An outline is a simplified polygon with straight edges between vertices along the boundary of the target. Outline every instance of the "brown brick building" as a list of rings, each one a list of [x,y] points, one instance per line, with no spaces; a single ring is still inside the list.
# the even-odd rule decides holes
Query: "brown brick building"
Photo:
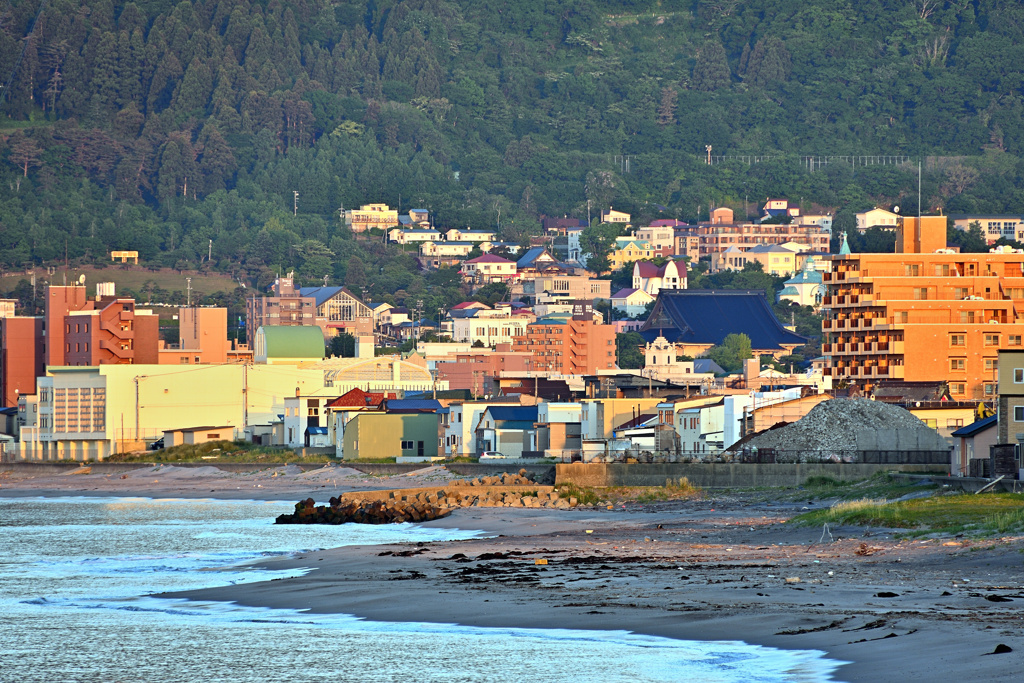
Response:
[[[513,351],[529,351],[534,355],[533,370],[539,373],[571,375],[594,375],[600,370],[611,370],[616,368],[615,328],[610,325],[600,325],[591,320],[556,317],[541,318],[525,328],[525,335],[515,337]]]

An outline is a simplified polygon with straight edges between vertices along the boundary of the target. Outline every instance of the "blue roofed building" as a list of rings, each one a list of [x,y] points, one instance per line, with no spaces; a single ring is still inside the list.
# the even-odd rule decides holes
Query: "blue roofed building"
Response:
[[[676,346],[677,353],[697,357],[712,347],[721,344],[729,334],[744,334],[749,337],[755,354],[779,356],[790,354],[796,348],[806,343],[807,339],[785,327],[776,317],[761,291],[735,290],[661,290],[650,315],[638,332],[649,343],[661,336]]]
[[[816,260],[812,256],[805,261],[803,269],[784,283],[784,288],[779,292],[778,301],[790,301],[802,306],[810,306],[817,308],[821,307],[825,292],[823,281],[823,275],[817,268]]]
[[[303,298],[313,298],[316,312],[316,324],[321,327],[326,337],[332,337],[345,332],[357,337],[372,335],[374,328],[373,311],[353,293],[345,287],[303,287],[298,291]]]
[[[476,427],[476,451],[477,455],[487,451],[496,451],[513,458],[523,457],[524,452],[536,451],[538,410],[538,406],[491,405],[484,410]]]

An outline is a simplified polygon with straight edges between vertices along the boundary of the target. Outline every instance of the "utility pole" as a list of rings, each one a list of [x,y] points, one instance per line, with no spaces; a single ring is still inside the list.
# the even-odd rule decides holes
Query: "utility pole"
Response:
[[[191,277],[186,277],[187,287],[187,306],[191,307]]]
[[[209,240],[207,263],[208,262],[209,263],[212,259],[212,239]]]
[[[707,154],[706,161],[707,159],[707,165],[712,165],[711,153],[712,149],[712,145],[706,145],[705,147]]]
[[[299,196],[299,192],[293,190],[293,216],[297,216],[297,201]]]

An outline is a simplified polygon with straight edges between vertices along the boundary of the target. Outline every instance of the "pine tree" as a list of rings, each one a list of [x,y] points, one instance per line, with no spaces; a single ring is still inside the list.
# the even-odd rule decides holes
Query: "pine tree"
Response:
[[[202,152],[198,158],[198,169],[202,177],[204,193],[208,194],[226,188],[226,183],[233,175],[237,167],[237,163],[230,147],[224,139],[216,125],[212,123],[207,123],[200,134],[199,141],[201,145]]]
[[[705,43],[698,51],[694,68],[692,84],[694,89],[704,92],[712,92],[728,86],[730,82],[730,72],[724,48],[720,41],[714,40]]]
[[[40,166],[41,164],[42,149],[35,139],[26,136],[20,131],[11,138],[9,161],[23,171],[23,177],[27,177],[29,168]]]
[[[745,81],[754,86],[764,87],[774,83],[784,81],[788,77],[792,59],[781,40],[773,36],[769,36],[758,41],[750,53],[746,66]]]

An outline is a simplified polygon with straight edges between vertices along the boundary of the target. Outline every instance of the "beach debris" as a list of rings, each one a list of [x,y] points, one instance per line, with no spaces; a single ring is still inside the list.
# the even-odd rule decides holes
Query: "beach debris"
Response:
[[[1000,643],[995,648],[992,653],[984,653],[987,654],[1001,654],[1013,652],[1012,648],[1004,644]]]
[[[885,549],[875,546],[868,546],[867,543],[862,542],[854,552],[854,554],[861,556],[871,556]]]
[[[800,583],[801,579],[798,577],[788,577],[784,579],[787,584],[791,584]]]
[[[535,565],[546,565],[548,564],[548,560],[546,559],[536,559],[535,561]]]

